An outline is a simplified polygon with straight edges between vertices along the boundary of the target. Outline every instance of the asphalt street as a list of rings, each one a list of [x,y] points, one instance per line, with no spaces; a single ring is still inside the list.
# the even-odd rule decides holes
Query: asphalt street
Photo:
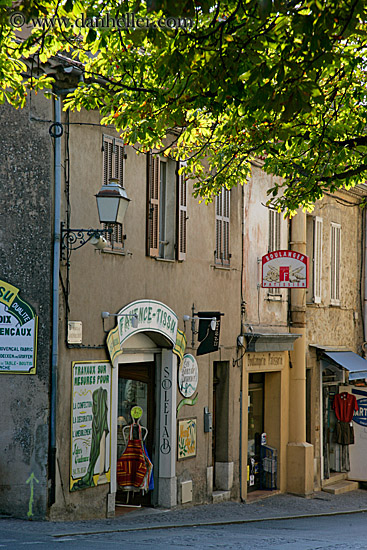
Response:
[[[25,550],[28,546],[40,549],[57,548],[80,550],[101,549],[141,550],[147,548],[158,550],[166,550],[173,548],[179,550],[194,549],[213,550],[217,549],[236,550],[240,549],[249,550],[267,549],[278,550],[334,550],[367,549],[367,515],[363,513],[354,514],[272,521],[266,521],[228,525],[178,528],[162,528],[150,530],[122,531],[112,531],[98,534],[68,535],[59,536],[52,534],[22,531],[12,531],[0,529],[0,548],[15,550]]]
[[[43,522],[20,520],[3,517],[0,521],[0,549],[23,550],[28,547],[44,550],[52,548],[87,550],[101,549],[142,550],[196,549],[213,550],[217,548],[254,550],[262,549],[281,550],[336,550],[367,549],[367,491],[360,490],[337,496],[319,492],[309,499],[286,495],[274,495],[269,498],[249,504],[236,502],[228,502],[203,506],[183,507],[172,510],[152,509],[143,509],[111,519],[74,522]]]

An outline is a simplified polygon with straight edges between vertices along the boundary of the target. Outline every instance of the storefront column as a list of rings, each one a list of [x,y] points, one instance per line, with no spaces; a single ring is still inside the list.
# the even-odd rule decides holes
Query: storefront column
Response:
[[[176,453],[176,442],[177,438],[176,427],[177,375],[177,356],[167,349],[162,349],[161,364],[160,391],[160,415],[159,438],[159,482],[158,505],[166,508],[170,508],[177,505]]]
[[[289,383],[290,394],[289,399],[289,439],[287,457],[288,472],[287,487],[288,492],[307,496],[313,492],[313,446],[306,442],[306,292],[304,288],[291,289],[291,317],[292,323],[290,332],[302,335],[294,342],[294,350],[290,354],[291,359]],[[306,255],[306,216],[300,209],[297,214],[291,221],[291,249]]]

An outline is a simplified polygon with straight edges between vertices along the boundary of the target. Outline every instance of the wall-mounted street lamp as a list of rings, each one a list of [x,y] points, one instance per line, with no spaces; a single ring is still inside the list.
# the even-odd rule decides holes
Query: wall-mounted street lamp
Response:
[[[103,328],[105,331],[104,326],[104,321],[106,318],[113,317],[126,317],[130,318],[132,327],[134,328],[138,328],[138,323],[139,325],[138,319],[138,315],[136,314],[131,314],[117,313],[115,314],[104,311],[100,314],[103,320]],[[104,332],[108,332],[110,331],[106,331]]]
[[[209,320],[211,321],[210,326],[211,330],[215,331],[216,327],[217,320],[216,317],[208,318],[196,316],[193,317],[188,315],[184,315],[183,318],[184,322],[189,321],[190,319],[195,321],[196,320]]]
[[[130,201],[124,188],[119,184],[117,179],[110,179],[110,182],[102,187],[96,196],[99,219],[101,224],[110,224],[123,223],[125,214]],[[66,227],[61,223],[61,239],[62,251],[65,252],[68,260],[71,252],[72,251],[80,248],[88,242],[92,244],[98,249],[103,249],[107,244],[106,236],[113,232],[113,228],[103,229],[73,229]]]
[[[195,335],[199,334],[197,329],[196,331],[196,320],[207,320],[211,321],[208,329],[208,333],[210,328],[213,332],[214,331],[216,330],[217,322],[217,318],[215,317],[205,318],[198,315],[195,311],[195,306],[193,303],[192,308],[192,316],[186,315],[183,316],[183,321],[186,322],[191,320],[191,326],[192,338],[191,347],[194,348],[195,344]]]

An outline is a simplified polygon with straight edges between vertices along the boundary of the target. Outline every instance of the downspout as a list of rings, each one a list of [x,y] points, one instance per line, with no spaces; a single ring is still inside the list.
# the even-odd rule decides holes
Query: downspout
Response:
[[[241,369],[240,378],[240,423],[239,458],[239,473],[240,495],[241,501],[245,501],[246,493],[243,484],[246,478],[246,484],[247,482],[247,477],[243,475],[242,468],[245,463],[247,464],[247,460],[242,455],[245,447],[243,439],[244,438],[243,431],[244,421],[243,417],[244,413],[244,406],[243,402],[245,398],[244,391],[244,362],[243,357],[245,352],[241,350],[242,358],[239,365]],[[240,294],[241,298],[241,335],[243,343],[243,350],[245,345],[245,331],[246,303],[244,299],[244,284],[245,278],[244,269],[245,263],[244,259],[245,249],[245,193],[244,184],[242,185],[241,200],[241,224],[242,222],[241,233],[242,242],[241,251],[241,290]]]
[[[54,225],[53,268],[52,309],[52,355],[51,376],[50,431],[50,451],[49,470],[51,483],[49,497],[49,506],[55,503],[56,481],[56,418],[57,396],[57,378],[58,356],[59,318],[59,263],[60,265],[61,227],[61,136],[54,139]],[[54,101],[55,122],[57,125],[61,124],[61,99],[60,97]]]
[[[362,230],[362,239],[364,239],[364,281],[363,312],[363,330],[364,334],[363,352],[364,358],[367,358],[366,341],[367,343],[367,207],[364,210],[364,231]],[[362,224],[362,228],[363,230],[363,222]]]

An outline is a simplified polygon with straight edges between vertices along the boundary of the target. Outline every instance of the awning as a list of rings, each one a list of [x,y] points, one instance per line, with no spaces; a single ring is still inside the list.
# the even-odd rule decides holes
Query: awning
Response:
[[[323,358],[327,358],[338,365],[345,369],[349,371],[349,380],[353,380],[367,378],[367,361],[355,353],[350,351],[324,351]]]

